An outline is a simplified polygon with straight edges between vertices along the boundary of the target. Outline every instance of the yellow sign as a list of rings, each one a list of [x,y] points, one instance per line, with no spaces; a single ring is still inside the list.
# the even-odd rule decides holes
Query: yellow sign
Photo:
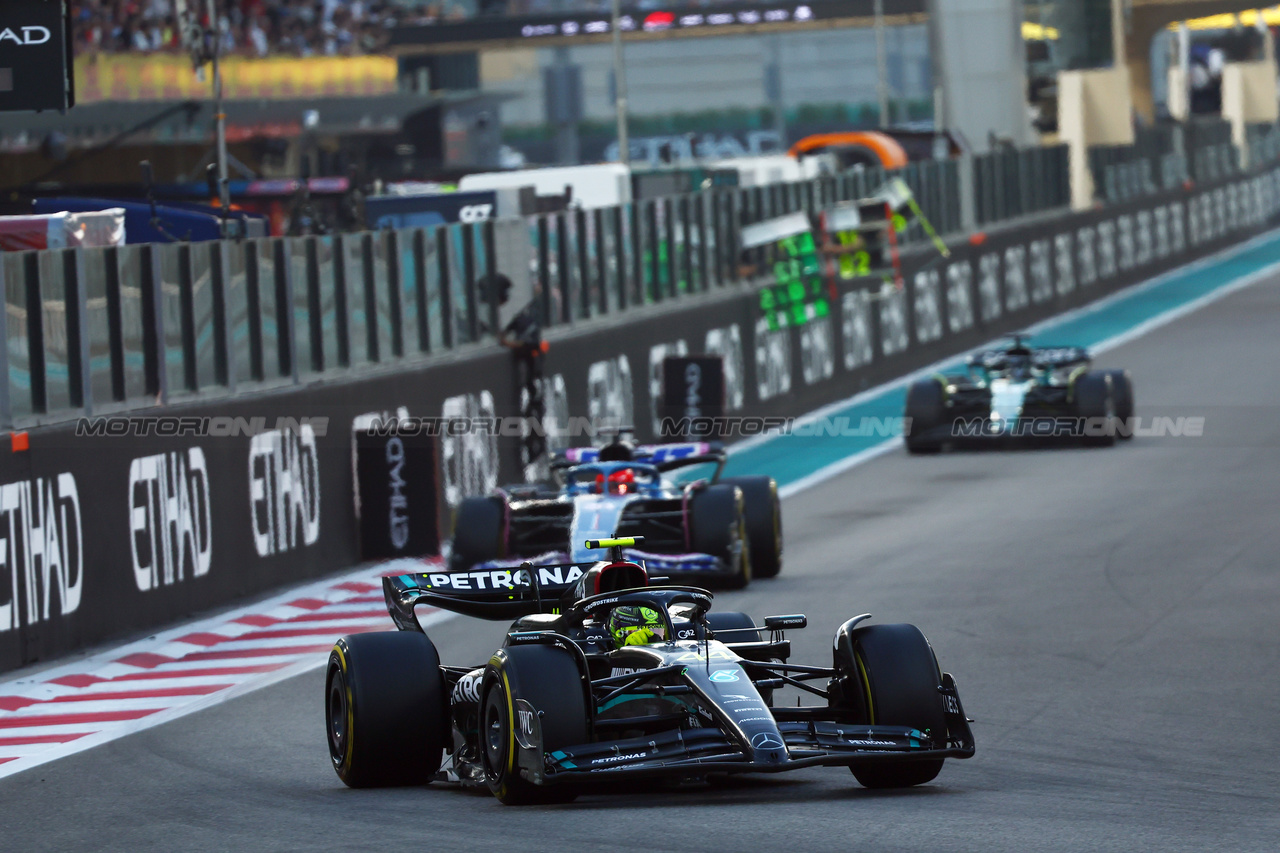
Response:
[[[228,57],[222,64],[225,96],[230,99],[381,95],[393,93],[397,90],[397,64],[395,58],[382,56],[358,57],[275,58],[255,59]],[[198,80],[186,55],[169,54],[135,55],[103,55],[77,57],[75,65],[77,102],[84,103],[117,100],[158,100],[205,99],[210,96],[211,83]]]
[[[1225,30],[1234,29],[1237,24],[1235,14],[1219,14],[1185,21],[1190,30]],[[1280,8],[1269,8],[1262,12],[1263,20],[1266,26],[1271,27],[1280,26]],[[1239,13],[1239,24],[1245,27],[1256,27],[1258,12],[1254,10],[1248,10]],[[1180,25],[1179,21],[1167,26],[1171,30],[1177,30]]]
[[[1023,22],[1022,27],[1022,36],[1024,40],[1035,41],[1047,40],[1054,41],[1058,40],[1059,36],[1059,29],[1031,22]]]

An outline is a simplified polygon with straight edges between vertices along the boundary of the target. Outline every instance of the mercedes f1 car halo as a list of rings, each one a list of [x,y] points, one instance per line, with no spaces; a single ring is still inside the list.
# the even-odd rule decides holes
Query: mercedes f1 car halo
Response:
[[[327,736],[333,767],[345,784],[355,787],[422,784],[446,780],[489,789],[503,804],[565,802],[599,780],[638,777],[699,780],[715,774],[772,773],[819,765],[849,767],[861,785],[893,789],[930,782],[948,758],[970,758],[976,746],[952,676],[940,671],[934,652],[920,630],[910,625],[868,625],[866,614],[849,619],[835,631],[832,666],[792,665],[785,630],[806,627],[804,615],[769,616],[760,627],[744,613],[711,613],[712,593],[650,577],[643,566],[621,559],[638,540],[619,538],[583,543],[591,551],[606,549],[612,561],[472,572],[469,590],[449,582],[447,572],[384,577],[384,596],[398,631],[359,634],[339,639],[329,658],[325,689]],[[480,666],[444,666],[414,614],[419,603],[492,620],[515,619],[498,649]],[[807,706],[774,706],[773,690],[793,686],[822,700]],[[647,634],[619,636],[615,617],[624,612],[645,614]]]
[[[489,496],[464,498],[457,511],[448,565],[452,572],[515,568],[527,560],[536,564],[587,563],[604,558],[604,552],[580,547],[584,541],[630,536],[645,541],[643,550],[628,550],[626,559],[643,560],[650,569],[698,583],[741,588],[754,577],[776,577],[782,566],[781,506],[775,480],[761,476],[720,478],[727,458],[722,444],[697,442],[635,446],[620,435],[603,447],[572,448],[559,453],[551,466],[558,483],[508,486]],[[709,476],[685,480],[677,478],[696,476],[710,468]]]
[[[1132,380],[1126,370],[1091,370],[1091,356],[1081,347],[1028,347],[1026,334],[1015,333],[1009,346],[981,352],[969,357],[967,374],[937,375],[912,383],[908,390],[905,413],[908,425],[904,443],[911,454],[937,453],[947,444],[989,443],[1002,440],[1053,441],[1071,440],[1097,446],[1110,446],[1119,438],[1133,437],[1130,425],[1135,407]]]

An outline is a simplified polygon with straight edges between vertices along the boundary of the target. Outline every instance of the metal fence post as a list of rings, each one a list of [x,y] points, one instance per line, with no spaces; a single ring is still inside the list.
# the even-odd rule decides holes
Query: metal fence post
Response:
[[[242,244],[221,241],[210,254],[210,268],[213,308],[215,375],[216,383],[234,391],[236,383],[234,367],[234,352],[231,339],[229,319],[227,315],[226,284],[226,253],[234,248],[242,248]]]
[[[398,231],[389,231],[380,235],[387,243],[387,308],[392,326],[392,356],[399,360],[404,358],[404,314],[401,308],[402,279],[404,271],[401,267],[401,242]]]
[[[164,368],[163,345],[165,338],[163,313],[161,309],[162,297],[157,246],[153,244],[142,247],[142,272],[144,280],[141,289],[143,320],[143,341],[146,393],[164,404],[169,401],[167,372]],[[35,411],[35,375],[32,371],[33,407]],[[43,373],[41,373],[41,393],[43,393]],[[43,354],[41,354],[41,370],[43,370]]]
[[[116,247],[111,247],[106,250],[105,277],[105,293],[107,304],[108,334],[108,345],[111,375],[112,401],[124,401],[127,396],[124,361],[123,323],[120,286],[119,261],[120,250]],[[0,271],[0,294],[4,294],[2,271]],[[5,343],[0,337],[0,348]]]
[[[588,214],[586,210],[579,208],[574,212],[576,241],[576,256],[575,261],[577,266],[579,290],[579,309],[581,313],[581,319],[586,320],[591,318],[592,294],[592,281],[587,221]]]
[[[319,245],[315,237],[304,237],[305,243],[307,301],[308,305],[308,325],[311,369],[319,374],[325,370],[323,316],[322,296],[320,292]],[[250,252],[248,257],[253,258],[257,254]],[[251,312],[254,304],[251,297]],[[259,353],[261,347],[259,340]]]
[[[418,352],[431,352],[431,341],[429,317],[429,304],[427,294],[427,232],[419,227],[412,232],[412,251],[414,255],[414,296],[417,303],[416,319],[417,323]]]
[[[475,238],[474,224],[461,224],[462,246],[462,271],[466,318],[469,341],[474,342],[480,340],[478,303],[476,289]]]
[[[498,269],[495,226],[493,219],[486,219],[481,226],[481,234],[484,254],[486,259],[485,268],[489,274],[496,276],[500,271]],[[486,293],[487,311],[487,320],[491,334],[496,338],[501,335],[498,295],[491,289]]]
[[[73,408],[81,408],[87,416],[92,414],[92,391],[90,383],[89,350],[87,323],[87,296],[79,249],[65,249],[64,254],[64,295],[66,318],[70,403]]]
[[[377,363],[381,361],[381,355],[378,331],[377,288],[374,258],[373,236],[370,231],[359,235],[362,285],[365,320],[366,354],[370,362]],[[474,326],[473,316],[471,321]]]
[[[594,208],[591,213],[593,220],[596,263],[595,264],[595,279],[598,287],[597,302],[598,310],[601,315],[609,313],[608,286],[609,281],[608,268],[607,246],[604,224],[605,211],[600,208]]]
[[[246,298],[250,368],[250,376],[257,381],[262,381],[265,376],[263,352],[261,303],[261,268],[259,243],[255,240],[244,244],[246,252],[245,265]]]
[[[179,299],[181,323],[181,342],[183,366],[183,380],[186,390],[190,392],[197,391],[199,387],[195,336],[194,305],[190,244],[181,244],[178,248],[178,265]]]
[[[348,287],[345,258],[344,237],[340,235],[334,238],[334,295],[335,333],[337,348],[338,367],[350,367],[350,359]]]
[[[571,273],[569,260],[568,231],[568,216],[564,212],[555,214],[557,226],[557,243],[556,247],[557,271],[557,287],[560,306],[560,321],[567,324],[572,322],[572,312]]]
[[[293,291],[292,272],[283,238],[277,238],[271,243],[275,272],[277,336],[277,345],[280,376],[290,376],[296,385],[300,380],[295,348],[296,328],[293,304]]]
[[[618,205],[613,210],[615,242],[617,297],[617,307],[619,311],[625,310],[628,304],[628,287],[631,277],[627,262],[627,247],[630,230],[624,227],[626,208],[622,205]]]
[[[27,320],[32,409],[33,413],[41,414],[47,412],[47,400],[45,382],[45,352],[43,322],[43,304],[41,296],[39,261],[39,254],[33,251],[26,254],[24,258],[25,287],[27,300]]]
[[[435,235],[437,254],[441,319],[442,343],[446,349],[453,348],[455,341],[452,296],[452,284],[450,278],[450,266],[448,262],[448,241],[447,226],[441,225],[435,227]]]

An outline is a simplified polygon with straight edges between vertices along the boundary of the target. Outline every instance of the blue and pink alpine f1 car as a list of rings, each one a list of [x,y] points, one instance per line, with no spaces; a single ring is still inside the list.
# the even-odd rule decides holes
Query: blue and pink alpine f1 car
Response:
[[[698,442],[635,446],[620,437],[602,448],[574,448],[559,453],[552,467],[557,483],[506,487],[491,495],[465,499],[458,509],[448,568],[461,585],[471,582],[463,572],[517,567],[526,560],[538,565],[590,563],[604,558],[604,551],[582,548],[585,541],[621,537],[643,537],[643,548],[627,550],[626,559],[643,562],[651,570],[685,582],[708,583],[730,587],[743,587],[754,577],[773,577],[780,571],[782,556],[781,510],[776,481],[769,477],[720,477],[727,458],[722,444]]]

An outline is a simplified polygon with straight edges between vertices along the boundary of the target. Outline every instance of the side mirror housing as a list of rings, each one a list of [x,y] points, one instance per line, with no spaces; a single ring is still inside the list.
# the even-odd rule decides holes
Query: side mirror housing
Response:
[[[807,625],[807,617],[802,614],[796,614],[794,615],[785,615],[769,616],[764,619],[764,628],[771,631],[780,631],[790,629],[804,629]]]

